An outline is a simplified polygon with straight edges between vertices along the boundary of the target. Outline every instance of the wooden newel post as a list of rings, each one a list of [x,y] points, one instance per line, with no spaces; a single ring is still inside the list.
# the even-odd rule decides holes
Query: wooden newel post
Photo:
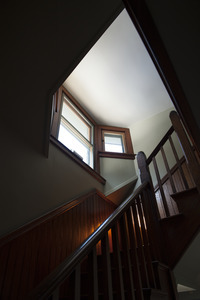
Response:
[[[153,181],[151,179],[150,171],[149,173],[149,168],[146,162],[146,156],[144,152],[140,151],[137,155],[137,159],[138,167],[140,171],[140,175],[141,183],[149,182]]]

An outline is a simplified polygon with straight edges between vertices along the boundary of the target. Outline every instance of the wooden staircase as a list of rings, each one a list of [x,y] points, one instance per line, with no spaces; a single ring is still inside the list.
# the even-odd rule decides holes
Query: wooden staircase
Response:
[[[142,293],[140,296],[141,299],[175,299],[175,295],[173,293],[174,285],[173,287],[174,281],[170,269],[165,265],[161,263],[157,262],[153,262],[153,266],[156,286],[155,288],[142,288]],[[113,253],[110,254],[111,273],[112,279],[112,292],[110,296],[113,300],[132,299],[131,292],[129,286],[129,281],[126,275],[126,269],[123,252],[120,252],[121,262],[121,272],[120,274]],[[83,261],[80,272],[80,295],[78,296],[82,300],[87,300],[94,299],[94,291],[91,287],[93,286],[94,282],[93,274],[90,271],[90,262],[89,257]],[[109,296],[106,293],[108,287],[105,287],[104,264],[102,255],[97,255],[97,276],[98,294],[96,299],[102,300]],[[75,284],[76,280],[75,279],[76,275],[74,271],[70,277],[65,283],[62,288],[61,297],[58,299],[66,300],[75,299],[77,288]],[[124,282],[120,287],[119,283],[119,278],[121,273],[121,282]],[[134,264],[131,268],[134,275]],[[136,293],[136,289],[134,289],[134,296]]]
[[[51,299],[55,300],[60,299],[136,299],[177,299],[175,284],[171,270],[167,265],[161,262],[162,253],[158,241],[160,232],[154,229],[157,221],[152,212],[150,199],[151,191],[151,187],[148,182],[141,185],[138,190],[116,209],[106,221],[66,260],[35,289],[28,299]]]
[[[2,240],[0,244],[0,258],[5,274],[0,274],[0,296],[2,300],[87,300],[113,300],[118,299],[123,300],[166,299],[170,300],[178,299],[175,282],[172,270],[200,228],[200,189],[199,182],[200,166],[199,161],[187,138],[177,115],[173,112],[171,116],[173,125],[152,153],[147,160],[143,152],[138,153],[137,157],[142,185],[134,192],[119,206],[115,209],[107,199],[96,191],[75,200],[47,216],[43,221],[39,220],[36,224],[31,224],[25,229],[24,233],[18,232]],[[36,288],[34,288],[28,297],[27,291],[20,291],[19,279],[17,271],[12,274],[6,269],[14,263],[16,267],[25,262],[30,257],[33,261],[33,270],[37,270],[36,262],[39,261],[49,268],[49,263],[60,257],[60,261],[52,268]],[[185,154],[186,159],[179,158],[171,136],[174,131],[187,141],[181,141]],[[166,142],[170,143],[177,164],[170,169],[164,146]],[[42,249],[38,248],[36,254],[32,249],[29,257],[29,245],[41,244],[42,240],[38,240],[38,233],[44,231],[46,237]],[[162,155],[167,174],[161,178],[156,156],[160,150]],[[76,245],[72,245],[74,239],[73,234],[67,232],[70,228],[69,220],[73,221],[73,227],[79,233]],[[151,162],[154,167],[158,185],[153,184],[149,169]],[[21,243],[25,241],[25,247],[28,251],[24,257],[19,256],[19,262],[15,253],[24,250]],[[68,251],[64,258],[59,255],[64,252],[65,246]],[[50,240],[46,234],[51,227],[50,235],[54,234]],[[30,266],[28,276],[34,279],[38,273],[31,277]],[[65,238],[69,233],[71,237],[70,242]],[[33,286],[35,281],[26,281]],[[13,285],[17,294],[10,289]],[[79,223],[74,217],[79,215]],[[72,246],[76,251],[70,252]],[[22,275],[23,270],[19,269]],[[87,231],[82,231],[85,227]],[[85,237],[81,235],[85,232]],[[41,256],[48,249],[45,254]]]
[[[141,181],[144,182],[149,181],[155,192],[155,198],[157,213],[161,228],[163,242],[165,251],[164,252],[163,261],[173,269],[198,232],[200,227],[200,161],[198,156],[195,152],[184,129],[179,117],[176,112],[171,112],[170,117],[173,125],[166,134],[148,158],[147,159],[143,152],[139,153],[137,158],[141,174]],[[170,169],[164,147],[166,143],[170,143],[177,164]],[[184,153],[184,158],[179,159],[172,137],[175,130]],[[156,156],[161,152],[167,174],[161,179],[158,163],[157,165]],[[150,166],[151,162],[154,168],[157,180],[157,185],[153,184],[150,172]]]
[[[200,225],[200,219],[199,215],[200,209],[200,196],[198,192],[197,188],[194,188],[171,195],[176,202],[179,210],[181,213],[172,217],[165,218],[160,221],[162,229],[164,236],[164,241],[166,250],[168,254],[167,263],[173,268],[176,264],[182,255],[185,248],[186,250],[191,241],[195,236],[199,229]]]

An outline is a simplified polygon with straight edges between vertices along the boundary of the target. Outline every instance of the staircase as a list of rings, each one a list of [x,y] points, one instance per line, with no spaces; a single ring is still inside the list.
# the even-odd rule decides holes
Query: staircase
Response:
[[[161,246],[157,242],[160,238],[160,233],[153,214],[150,200],[151,192],[151,187],[148,182],[139,186],[139,189],[114,211],[111,215],[85,242],[44,281],[35,290],[32,294],[29,299],[135,299],[177,299],[175,290],[173,277],[170,268],[161,262]]]
[[[179,117],[176,112],[170,112],[170,118],[173,125],[166,134],[148,158],[147,159],[143,152],[139,153],[137,158],[139,167],[141,172],[141,181],[144,182],[148,181],[154,190],[156,198],[155,200],[156,204],[155,207],[159,221],[163,237],[163,241],[165,252],[162,260],[172,269],[173,269],[199,230],[200,226],[200,220],[199,216],[200,206],[200,163],[198,155],[195,152],[183,126]],[[176,161],[175,167],[170,168],[164,148],[167,143],[171,146],[171,149]],[[173,143],[172,135],[175,130],[185,156],[179,159],[175,144]],[[167,173],[162,179],[160,175],[159,166],[157,162],[156,157],[158,158],[160,153],[161,154]],[[157,184],[153,184],[151,174],[153,168],[157,179]],[[150,166],[152,163],[151,169],[150,173]],[[170,150],[166,147],[168,151]]]
[[[189,245],[191,241],[195,236],[199,229],[200,222],[199,218],[200,206],[200,197],[198,192],[196,188],[192,188],[185,191],[181,192],[171,195],[176,202],[180,213],[172,217],[169,217],[161,220],[162,231],[164,235],[165,239],[165,248],[168,254],[169,253],[167,261],[171,268],[174,268],[176,264],[182,255]]]
[[[14,276],[8,275],[9,280],[13,283],[18,294],[5,292],[0,294],[2,300],[14,299],[25,300],[74,300],[113,300],[118,299],[123,300],[166,299],[170,300],[178,299],[175,282],[172,270],[198,231],[200,223],[199,213],[200,209],[200,188],[199,181],[200,167],[199,160],[186,135],[179,118],[174,111],[170,115],[173,125],[147,159],[143,151],[137,154],[138,165],[140,170],[141,186],[135,191],[118,207],[114,209],[104,196],[96,192],[72,201],[69,206],[59,209],[57,213],[59,217],[62,211],[70,214],[55,219],[52,215],[47,218],[51,221],[50,227],[55,225],[55,235],[53,242],[55,243],[61,230],[62,236],[66,236],[62,225],[64,220],[66,225],[65,230],[69,227],[69,218],[73,221],[73,228],[78,225],[77,229],[79,240],[76,245],[76,250],[69,255],[54,267],[40,284],[27,296],[20,296],[20,290],[15,281],[11,280]],[[9,257],[5,260],[1,253],[7,253],[8,248],[11,254],[16,252],[16,245],[21,245],[22,239],[20,234],[14,238],[18,241],[6,249],[9,240],[0,247],[0,258],[5,270],[14,260],[9,261]],[[172,136],[175,130],[178,135],[185,153],[185,158],[179,158]],[[164,150],[166,143],[170,144],[176,161],[175,165],[171,167],[168,161],[168,153]],[[162,176],[157,161],[157,153],[161,153],[166,171],[166,175]],[[54,258],[58,257],[57,247],[60,247],[60,239],[54,246]],[[87,228],[88,235],[83,238],[80,233],[83,226]],[[150,171],[151,167],[152,163],[157,183],[155,183]],[[89,214],[91,219],[83,216],[88,212],[88,206],[90,213],[93,209],[96,215]],[[75,216],[81,216],[81,225],[73,220]],[[9,286],[4,276],[0,286],[5,285]],[[45,233],[49,225],[45,218]],[[28,241],[29,235],[33,234],[31,226],[30,234],[24,238]],[[39,251],[34,261],[34,266],[39,256]],[[49,260],[43,256],[40,262]],[[65,238],[66,248],[70,243]],[[72,233],[70,242],[72,245],[73,237]],[[41,251],[45,252],[45,243]],[[91,226],[97,229],[95,231],[91,230]],[[36,234],[34,243],[38,238]],[[18,260],[15,265],[19,265]]]
[[[129,280],[126,274],[126,263],[124,257],[123,252],[120,252],[121,268],[120,272],[113,253],[110,254],[110,263],[112,282],[112,290],[109,295],[108,286],[105,286],[104,270],[104,266],[103,255],[97,255],[97,259],[96,290],[98,286],[98,293],[95,294],[94,288],[90,288],[94,285],[94,278],[90,268],[90,258],[88,258],[83,261],[79,275],[80,281],[80,292],[78,292],[79,287],[75,285],[76,272],[72,273],[67,283],[66,280],[62,288],[61,294],[62,296],[58,299],[66,299],[64,300],[76,299],[75,296],[82,300],[97,299],[101,300],[106,298],[115,300],[120,299],[134,299],[131,293],[129,286]],[[156,288],[143,288],[141,294],[136,295],[137,299],[176,299],[171,291],[173,290],[173,286],[169,286],[173,283],[173,278],[169,277],[171,276],[169,269],[166,265],[157,262],[153,262],[154,275],[155,275]],[[136,289],[133,289],[133,295],[137,294],[136,293]],[[134,274],[134,267],[132,264],[131,269]],[[121,285],[119,285],[119,278],[121,275]],[[170,293],[171,298],[169,296]]]

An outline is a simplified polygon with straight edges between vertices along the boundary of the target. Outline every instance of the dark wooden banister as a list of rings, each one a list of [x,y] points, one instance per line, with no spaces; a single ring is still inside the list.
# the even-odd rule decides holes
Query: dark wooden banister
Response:
[[[157,200],[162,202],[163,207],[161,215],[161,218],[170,216],[178,213],[177,207],[175,205],[174,211],[170,210],[170,206],[174,205],[164,189],[165,182],[162,177],[161,179],[159,167],[157,163],[156,154],[161,153],[166,171],[166,177],[171,188],[171,193],[175,194],[176,192],[182,190],[177,190],[177,186],[174,181],[173,170],[178,170],[180,174],[183,184],[183,189],[189,189],[189,183],[186,178],[186,174],[185,174],[182,166],[183,160],[179,159],[177,151],[174,143],[172,137],[173,132],[176,132],[178,138],[182,149],[184,153],[187,164],[185,166],[194,182],[200,194],[200,165],[195,155],[194,150],[188,138],[184,128],[178,115],[174,110],[170,114],[172,125],[164,136],[147,159],[143,152],[139,152],[137,156],[138,165],[140,172],[141,182],[149,181],[153,185],[149,168],[149,167],[152,162],[157,180],[157,191],[159,190],[161,196],[161,200]],[[176,163],[174,167],[170,169],[166,153],[165,154],[164,145],[168,142],[171,147]]]
[[[128,294],[128,298],[134,299],[134,293],[138,295],[137,299],[144,300],[142,288],[157,288],[157,282],[152,261],[158,260],[161,261],[167,254],[162,242],[163,238],[159,224],[159,213],[154,191],[152,180],[149,171],[149,164],[153,161],[154,167],[157,166],[155,157],[159,151],[161,151],[167,172],[170,180],[172,181],[172,176],[163,147],[168,140],[171,144],[174,155],[178,157],[176,152],[173,149],[174,145],[171,136],[174,131],[172,126],[151,154],[147,160],[145,154],[141,152],[137,155],[138,162],[141,174],[142,185],[117,208],[114,213],[97,228],[81,246],[59,265],[31,294],[28,299],[31,300],[46,300],[44,299],[58,300],[61,294],[69,291],[61,289],[69,286],[73,279],[73,290],[75,299],[80,299],[82,290],[81,279],[81,268],[86,259],[90,262],[90,272],[89,277],[94,276],[92,280],[93,284],[92,299],[98,299],[98,290],[97,250],[103,260],[102,266],[103,276],[105,297],[112,299],[113,288],[112,285],[112,277],[110,252],[118,263],[119,284],[120,295],[121,299],[125,299],[125,291],[123,282],[121,256],[120,251],[122,251],[124,259],[123,263],[124,271],[127,275]],[[161,179],[159,185],[160,190],[162,197],[164,194]],[[169,211],[166,203],[163,202],[167,216],[169,216]],[[132,266],[133,260],[135,268],[132,275]],[[157,170],[157,177],[159,180],[159,171]],[[130,259],[130,251],[134,254]],[[181,168],[181,164],[178,158],[179,166]],[[93,265],[91,269],[91,261]]]
[[[147,160],[145,154],[141,152],[137,155],[138,162],[140,168],[142,185],[130,196],[111,214],[109,218],[100,225],[78,249],[65,260],[34,290],[28,299],[31,300],[39,300],[48,299],[52,295],[51,299],[55,300],[59,299],[60,287],[71,274],[75,271],[75,299],[80,297],[80,265],[87,256],[91,258],[96,256],[94,252],[99,241],[101,241],[102,256],[104,257],[106,268],[108,284],[106,293],[112,298],[111,267],[110,262],[109,245],[108,233],[110,229],[116,246],[117,241],[115,235],[118,234],[117,224],[119,225],[121,233],[121,240],[120,242],[125,254],[125,266],[129,279],[129,296],[133,297],[134,289],[129,252],[129,243],[133,237],[126,232],[128,225],[128,231],[133,233],[132,222],[132,217],[134,222],[137,247],[140,247],[137,251],[141,250],[140,257],[140,268],[138,276],[142,278],[144,286],[156,288],[156,283],[153,269],[151,263],[153,259],[162,259],[164,251],[161,244],[162,239],[158,218],[159,214],[153,189],[153,185],[149,171],[149,164],[152,162],[157,167],[155,156],[161,151],[170,181],[172,178],[166,156],[163,147],[168,140],[173,145],[171,137],[175,126],[170,128],[163,138],[151,154]],[[146,236],[145,223],[141,224],[141,229],[138,220],[138,216],[141,221],[144,217],[150,235]],[[162,198],[164,194],[161,179],[159,185]],[[166,216],[169,216],[167,204],[163,202],[166,212]],[[123,281],[121,282],[122,296],[124,293]],[[137,293],[141,296],[137,299],[143,299],[142,295],[138,290]],[[118,261],[120,260],[119,249],[118,245]],[[98,287],[95,292],[95,297],[97,297]],[[119,261],[119,274],[120,272],[121,264]],[[192,159],[192,163],[194,166],[193,156],[191,153]],[[159,180],[159,171],[157,170],[157,176]],[[133,245],[133,251],[135,241],[132,241]],[[196,175],[198,172],[198,168],[196,168]],[[141,285],[139,280],[137,285]],[[97,272],[97,266],[94,271]],[[186,148],[190,148],[188,145]],[[97,282],[94,284],[97,286]]]
[[[28,299],[31,300],[41,299],[45,299],[51,295],[56,291],[57,287],[61,285],[62,283],[70,274],[81,260],[86,256],[97,243],[104,235],[124,213],[134,200],[143,190],[149,186],[148,182],[143,184],[116,209],[114,213],[96,229],[94,233],[90,235],[86,241],[82,243],[80,247],[57,267],[31,294]]]

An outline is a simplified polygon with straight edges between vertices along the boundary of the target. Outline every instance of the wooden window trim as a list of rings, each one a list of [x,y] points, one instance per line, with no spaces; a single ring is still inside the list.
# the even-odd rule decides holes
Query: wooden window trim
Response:
[[[66,96],[72,103],[88,120],[94,127],[94,138],[93,142],[94,160],[94,169],[97,173],[98,172],[100,171],[99,166],[100,166],[98,157],[96,153],[97,153],[95,144],[97,140],[96,135],[97,133],[96,128],[97,124],[96,123],[93,119],[84,109],[70,93],[69,93],[62,85],[54,95],[53,99],[52,112],[52,120],[53,118],[51,129],[51,136],[58,140],[58,136],[61,117],[62,99],[63,92]],[[73,155],[78,164],[80,162],[79,158],[77,162],[76,158],[77,158],[75,154],[68,149],[68,148],[64,146],[68,151],[65,153],[69,154],[70,151],[72,157]],[[57,146],[62,145],[64,144],[58,142]],[[88,165],[83,162],[82,163],[81,165],[84,164],[90,168]],[[60,146],[62,148],[61,150],[63,151],[63,148]]]
[[[52,124],[51,133],[53,136],[57,138],[58,137],[59,123],[61,115],[62,96],[63,92],[67,97],[87,119],[95,126],[97,125],[96,123],[90,115],[84,109],[70,93],[69,93],[62,85],[54,95],[53,112],[52,111],[53,116],[53,120],[54,119]]]
[[[128,128],[115,127],[111,126],[106,126],[98,125],[98,140],[97,144],[98,150],[98,156],[101,157],[115,158],[124,159],[135,159],[135,155],[133,151],[133,148],[131,140],[130,131]],[[106,132],[116,134],[122,134],[124,137],[125,142],[124,140],[125,153],[109,152],[104,150],[103,134]]]
[[[99,157],[115,158],[124,159],[129,159],[134,160],[135,158],[135,154],[122,153],[110,152],[103,151],[99,151],[98,153]]]

